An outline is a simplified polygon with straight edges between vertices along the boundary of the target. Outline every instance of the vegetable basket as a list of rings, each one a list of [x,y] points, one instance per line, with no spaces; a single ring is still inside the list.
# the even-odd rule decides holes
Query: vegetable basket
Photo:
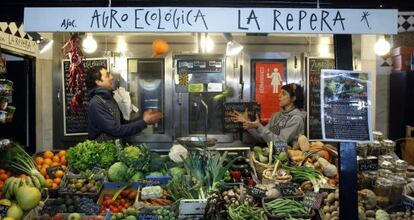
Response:
[[[267,208],[265,204],[275,199],[273,198],[263,198],[262,201],[263,208],[265,212],[265,213],[269,220],[279,220],[288,219],[289,217],[290,216],[276,215],[272,214]],[[308,214],[293,214],[289,215],[293,218],[306,219],[312,219],[312,217],[316,214],[314,210],[312,209],[311,208]],[[302,201],[303,199],[303,197],[282,197],[286,199],[291,199],[297,201]]]
[[[273,144],[269,145],[269,156],[268,162],[267,164],[257,161],[255,157],[253,152],[252,151],[249,155],[249,158],[251,162],[250,165],[251,165],[253,170],[254,170],[254,173],[256,173],[259,180],[262,180],[264,170],[269,169],[267,168],[272,168],[273,150]]]
[[[270,171],[271,173],[273,170],[273,166],[272,168],[268,168],[263,171],[262,178],[262,184],[280,183],[288,183],[292,180],[292,176],[289,174],[284,177],[278,177],[280,176],[273,177],[266,174]]]

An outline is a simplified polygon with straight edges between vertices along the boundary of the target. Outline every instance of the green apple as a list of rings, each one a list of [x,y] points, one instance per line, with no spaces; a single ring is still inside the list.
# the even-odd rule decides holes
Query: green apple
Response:
[[[78,213],[72,213],[68,216],[68,220],[81,220],[82,218],[80,214]]]

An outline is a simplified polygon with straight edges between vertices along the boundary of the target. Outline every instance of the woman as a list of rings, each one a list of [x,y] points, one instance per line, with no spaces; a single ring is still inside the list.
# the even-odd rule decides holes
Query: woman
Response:
[[[259,140],[266,142],[273,141],[273,143],[280,142],[291,143],[297,140],[298,136],[304,133],[304,122],[306,114],[300,111],[299,109],[303,108],[304,97],[302,87],[293,83],[282,86],[279,96],[279,104],[281,108],[281,112],[273,114],[267,125],[263,126],[257,116],[255,121],[251,121],[248,116],[246,111],[242,113],[235,111],[232,115],[232,120],[235,122],[243,122],[243,128],[247,130],[252,136]]]

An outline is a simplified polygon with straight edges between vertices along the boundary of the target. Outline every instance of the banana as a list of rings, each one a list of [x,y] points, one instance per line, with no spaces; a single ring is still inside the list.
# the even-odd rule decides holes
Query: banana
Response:
[[[5,192],[6,194],[7,190],[11,184],[11,182],[15,180],[15,177],[12,176],[12,177],[7,178],[6,181],[5,180],[2,190],[4,194]]]
[[[14,180],[13,188],[10,190],[12,190],[11,195],[13,195],[11,196],[16,195],[21,183],[21,178],[16,178],[15,182]]]
[[[30,176],[32,181],[32,182],[34,186],[40,190],[42,189],[42,185],[41,185],[39,180],[38,180],[36,176],[32,175]]]
[[[10,177],[11,179],[11,180],[8,185],[7,191],[6,192],[6,196],[8,193],[9,199],[13,194],[13,189],[14,185],[17,180],[18,179],[14,177]]]
[[[0,201],[0,205],[9,206],[13,205],[12,204],[10,200],[6,199],[1,199]]]
[[[45,186],[45,178],[39,173],[35,173],[32,175],[36,176],[40,183],[42,187]]]
[[[26,176],[25,179],[26,185],[30,186],[34,186],[34,184],[31,179],[31,176]]]

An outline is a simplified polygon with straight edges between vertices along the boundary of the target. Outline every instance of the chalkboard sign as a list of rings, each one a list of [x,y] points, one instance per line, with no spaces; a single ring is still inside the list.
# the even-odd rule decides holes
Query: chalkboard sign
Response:
[[[247,109],[249,117],[252,121],[256,119],[256,114],[260,115],[260,106],[258,103],[254,102],[236,102],[232,103],[225,103],[224,106],[224,129],[227,131],[235,132],[236,131],[241,131],[243,130],[242,123],[232,121],[230,116],[233,111],[237,111],[242,113]]]
[[[402,201],[402,204],[408,209],[414,209],[414,201],[410,199],[406,198]]]
[[[279,185],[279,189],[283,197],[284,196],[296,196],[297,194],[297,184],[293,183],[280,183]]]
[[[140,213],[138,216],[138,220],[157,220],[158,218],[158,216],[156,214],[152,213]]]
[[[62,72],[63,104],[63,113],[64,131],[64,135],[68,136],[87,135],[88,131],[87,106],[90,98],[86,95],[84,101],[81,109],[77,115],[72,112],[70,105],[71,100],[74,94],[70,92],[68,88],[69,74],[70,62],[67,58],[62,61]],[[108,67],[108,60],[105,58],[88,58],[82,61],[86,72],[90,67],[100,66]],[[83,89],[87,95],[87,90],[86,85]]]
[[[250,187],[248,187],[247,193],[252,196],[255,197],[261,198],[266,197],[266,190],[256,187],[252,186]]]
[[[362,159],[358,159],[358,170],[361,171],[367,171],[378,170],[378,158],[376,157],[369,157]]]
[[[317,193],[313,192],[309,192],[307,193],[306,193],[304,198],[302,202],[307,206],[312,208],[313,209],[319,209],[321,205],[323,197],[322,194]]]
[[[316,58],[308,57],[307,60],[307,113],[308,111],[307,124],[308,128],[307,129],[309,139],[314,140],[321,140],[322,138],[321,111],[320,94],[320,89],[321,69],[335,69],[335,64],[334,59],[330,58]]]
[[[337,191],[336,190],[336,188],[323,188],[323,187],[319,189],[319,193],[325,193],[323,192],[329,193]]]
[[[54,166],[46,168],[46,172],[50,178],[54,179],[55,178],[55,174],[58,170],[62,170],[63,172],[63,169],[61,165],[56,165],[58,166]]]

